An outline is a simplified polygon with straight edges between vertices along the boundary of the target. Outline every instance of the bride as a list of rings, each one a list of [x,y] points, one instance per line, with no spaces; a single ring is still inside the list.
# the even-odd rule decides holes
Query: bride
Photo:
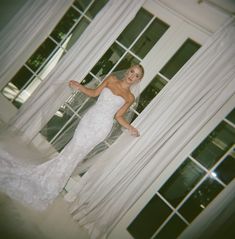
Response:
[[[42,164],[26,166],[19,163],[9,154],[0,149],[2,152],[0,158],[0,190],[12,198],[17,200],[38,210],[44,210],[58,195],[62,190],[75,168],[93,148],[105,139],[110,132],[113,125],[113,118],[115,118],[120,125],[127,129],[131,135],[138,137],[140,132],[124,119],[124,115],[136,99],[132,92],[132,87],[139,83],[144,74],[144,69],[140,64],[129,67],[122,80],[119,80],[113,75],[108,76],[96,89],[90,89],[73,80],[69,81],[69,86],[81,92],[90,97],[94,97],[99,96],[95,105],[91,107],[83,117],[75,131],[73,138],[62,151],[58,156]]]

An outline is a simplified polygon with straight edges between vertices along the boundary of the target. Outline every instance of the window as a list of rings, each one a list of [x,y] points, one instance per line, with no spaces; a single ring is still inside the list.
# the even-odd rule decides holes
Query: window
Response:
[[[135,238],[152,238],[157,239],[172,238],[177,238],[182,231],[198,216],[219,193],[234,179],[235,175],[234,166],[235,168],[235,126],[234,122],[235,108],[206,138],[178,168],[173,174],[162,186],[142,211],[137,216],[127,228],[128,232]],[[167,214],[162,213],[163,208],[162,204],[168,207],[170,212]],[[151,216],[144,216],[147,212],[151,212]],[[163,217],[165,218],[160,223],[156,224]],[[154,206],[152,201],[157,197]],[[151,228],[147,225],[155,224]],[[140,237],[138,235],[144,235]]]
[[[127,230],[128,230],[135,239],[149,239],[153,234],[160,226],[171,213],[172,211],[170,207],[163,201],[161,199],[158,195],[154,195],[152,198],[138,216],[130,225]]]
[[[137,110],[139,114],[152,100],[163,88],[169,81],[182,67],[194,54],[200,47],[200,45],[192,40],[191,39],[187,39],[179,49],[173,56],[165,65],[154,78],[141,94],[140,97],[140,101]]]
[[[18,108],[26,101],[59,61],[77,40],[99,11],[109,0],[76,0],[69,9],[51,33],[49,37],[45,40],[33,54],[5,87],[1,91],[2,94]]]
[[[81,83],[89,87],[94,87],[101,83],[103,76],[115,71],[126,69],[133,64],[139,63],[167,30],[169,26],[144,9],[142,7],[136,15],[136,16],[122,32],[117,39],[99,60],[86,77],[85,77]],[[92,103],[92,99],[83,95],[82,93],[75,93],[62,105],[58,111],[40,132],[57,150],[61,150],[64,146],[58,148],[57,143],[61,135],[68,130],[69,125],[74,121],[78,122],[87,106]],[[74,125],[70,131],[71,133],[70,139],[73,134],[75,126]],[[54,131],[52,125],[57,125]],[[106,141],[106,145],[109,146],[109,142]],[[67,141],[63,143],[67,144]]]

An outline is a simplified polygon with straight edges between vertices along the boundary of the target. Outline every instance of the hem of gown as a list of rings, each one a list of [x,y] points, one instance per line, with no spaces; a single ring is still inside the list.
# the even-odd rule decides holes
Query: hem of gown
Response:
[[[94,224],[94,222],[86,222],[85,216],[86,218],[86,213],[84,209],[83,210],[79,210],[79,213],[76,213],[76,210],[81,206],[79,201],[78,199],[76,200],[77,196],[74,195],[73,196],[71,192],[70,195],[66,195],[70,193],[67,193],[64,197],[68,205],[68,210],[71,215],[73,220],[78,223],[78,224],[80,227],[85,229],[85,230],[88,234],[90,239],[107,239],[107,234],[100,231]],[[67,201],[72,199],[72,196],[76,197],[73,201]],[[77,205],[76,206],[76,207],[73,206]]]

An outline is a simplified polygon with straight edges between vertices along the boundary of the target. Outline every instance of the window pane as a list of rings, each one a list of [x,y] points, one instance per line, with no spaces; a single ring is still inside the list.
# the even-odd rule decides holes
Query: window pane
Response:
[[[77,116],[73,116],[72,119],[64,128],[59,134],[56,138],[57,139],[53,141],[52,144],[57,151],[60,152],[67,144],[72,138],[78,125],[80,120]]]
[[[149,12],[142,8],[141,8],[137,14],[136,14],[135,18],[131,21],[118,38],[117,40],[123,44],[124,46],[129,47],[136,38],[148,23],[151,19],[152,19],[153,15],[149,13]]]
[[[56,47],[56,45],[51,39],[47,38],[35,52],[28,60],[26,63],[32,70],[36,71],[47,59],[52,52]]]
[[[216,175],[225,183],[228,184],[235,178],[235,150],[233,150],[233,152],[227,156],[224,160],[215,170]]]
[[[146,56],[146,55],[152,48],[156,43],[162,36],[168,28],[170,26],[158,19],[155,19],[148,28],[143,34],[140,38],[134,45],[131,50],[140,57],[143,58]]]
[[[73,113],[67,106],[63,105],[62,105],[58,111],[56,113],[50,120],[43,128],[40,132],[43,136],[45,136],[48,141],[50,141],[58,132],[71,117],[73,114]]]
[[[163,88],[167,83],[167,81],[162,78],[158,74],[150,83],[141,94],[140,96],[139,103],[137,109],[137,110],[139,113],[143,111],[143,110],[152,100]]]
[[[76,111],[83,106],[83,111],[82,108],[79,112],[79,114],[83,114],[82,113],[88,106],[93,104],[95,102],[95,98],[92,97],[90,98],[84,94],[80,92],[77,92],[73,97],[69,97],[67,101],[65,102],[75,111]],[[87,75],[82,82],[82,84],[89,88],[95,88],[98,86],[98,82],[90,75]],[[90,80],[87,84],[84,83],[87,81]],[[89,105],[88,102],[84,103],[89,99]],[[91,78],[92,80],[89,79]]]
[[[180,48],[169,61],[161,70],[160,72],[169,79],[171,79],[180,69],[193,55],[200,47],[200,45],[192,40],[190,39],[188,39]]]
[[[90,0],[76,0],[74,3],[74,4],[77,8],[83,12],[84,12],[84,11],[90,3],[92,1]]]
[[[128,53],[125,56],[118,64],[115,68],[114,71],[126,70],[127,69],[132,65],[140,63],[139,62],[139,60],[137,59],[132,55]]]
[[[93,3],[86,13],[87,16],[91,18],[94,18],[96,15],[104,6],[108,1],[109,0],[97,0],[99,1],[94,1]]]
[[[106,51],[106,52],[97,63],[93,68],[91,71],[94,74],[100,77],[101,76],[106,75],[117,62],[124,53],[124,52],[123,48],[122,48],[115,43]]]
[[[23,66],[17,73],[9,83],[2,89],[2,93],[7,99],[12,100],[15,98],[15,97],[26,83],[26,82],[30,80],[30,79],[33,75],[27,68]]]
[[[235,142],[235,129],[231,127],[231,126],[224,122],[223,122],[217,126],[215,130],[200,144],[192,154],[192,156],[196,159],[207,168],[211,168],[227,151]]]
[[[60,42],[65,36],[69,31],[78,19],[80,16],[80,15],[75,9],[71,7],[64,16],[61,20],[57,25],[51,34],[52,37],[58,42]]]
[[[192,189],[205,174],[205,172],[199,167],[189,159],[187,159],[175,172],[167,181],[161,188],[159,191],[175,208],[182,200]]]
[[[176,215],[174,215],[161,230],[154,238],[155,239],[176,239],[181,232],[186,228],[187,224],[181,219]]]
[[[169,215],[172,211],[156,194],[143,209],[134,220],[128,227],[127,229],[130,234],[136,239],[149,239],[160,226]]]
[[[189,198],[183,205],[180,209],[179,211],[187,220],[191,222],[216,196],[223,188],[224,187],[217,182],[217,181],[212,178],[208,177],[202,184]]]
[[[79,38],[82,34],[89,24],[90,23],[87,19],[83,17],[76,26],[72,32],[69,36],[70,38],[67,44],[66,45],[66,49],[69,50]]]
[[[38,78],[36,77],[34,77],[30,79],[31,80],[27,82],[27,85],[25,85],[23,90],[21,92],[15,99],[12,103],[18,108],[20,108],[23,103],[27,100],[36,89],[42,81]]]
[[[84,85],[88,86],[92,88],[95,88],[97,85],[98,84],[96,79],[90,74],[88,74],[81,82],[82,85]]]
[[[234,124],[235,124],[235,109],[233,109],[233,110],[226,118]]]

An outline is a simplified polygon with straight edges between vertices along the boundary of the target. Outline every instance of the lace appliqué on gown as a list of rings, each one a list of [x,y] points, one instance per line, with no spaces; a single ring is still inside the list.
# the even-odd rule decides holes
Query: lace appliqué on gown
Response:
[[[62,190],[75,168],[94,147],[105,139],[111,130],[113,123],[113,118],[118,109],[125,103],[125,100],[120,96],[115,95],[109,88],[104,88],[101,93],[95,105],[91,107],[81,120],[72,139],[58,156],[40,165],[26,165],[22,164],[15,158],[3,149],[0,147],[0,190],[8,195],[12,198],[17,200],[38,210],[44,210],[58,195]]]

